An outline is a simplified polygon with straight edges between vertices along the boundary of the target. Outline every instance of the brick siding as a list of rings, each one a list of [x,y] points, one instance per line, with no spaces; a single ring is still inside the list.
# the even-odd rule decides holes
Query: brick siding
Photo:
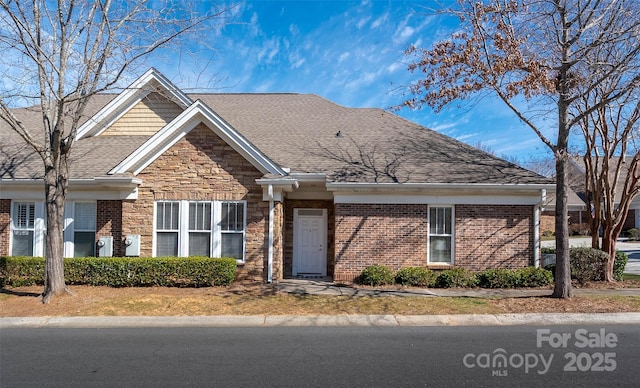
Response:
[[[533,206],[519,205],[456,205],[455,210],[455,265],[474,270],[481,270],[489,268],[519,268],[532,265],[534,252],[533,229]]]
[[[0,202],[0,256],[9,256],[10,227],[10,213],[11,199],[1,199]]]
[[[141,235],[141,256],[151,256],[153,239],[153,208],[156,200],[245,200],[247,204],[246,247],[246,262],[238,268],[239,279],[262,280],[266,278],[269,203],[262,200],[262,188],[255,183],[255,179],[262,177],[262,173],[253,166],[208,128],[202,124],[195,128],[141,172],[138,176],[144,182],[139,188],[137,200],[126,200],[122,202],[123,226],[122,235],[137,234]],[[281,253],[275,253],[274,260],[281,260]],[[277,208],[276,214],[282,214],[281,210]]]
[[[394,270],[410,266],[427,266],[428,212],[428,205],[335,204],[335,260],[334,281],[353,281],[365,266],[379,264],[388,266]],[[456,205],[455,210],[455,265],[474,270],[499,267],[512,268],[531,266],[533,258],[533,206],[487,205]]]
[[[335,204],[335,261],[334,280],[341,281],[353,281],[366,266],[380,264],[389,266],[394,270],[409,266],[426,266],[427,219],[428,209],[427,205],[346,204]]]
[[[96,240],[102,237],[109,236],[113,236],[113,256],[124,256],[125,252],[124,243],[124,237],[122,234],[122,201],[118,200],[98,200],[96,206]]]

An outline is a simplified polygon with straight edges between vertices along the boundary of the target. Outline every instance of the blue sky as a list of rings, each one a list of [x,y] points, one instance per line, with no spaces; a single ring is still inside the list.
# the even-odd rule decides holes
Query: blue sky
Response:
[[[423,2],[396,1],[269,1],[245,1],[234,9],[234,22],[226,25],[219,31],[210,35],[207,43],[209,47],[157,58],[153,65],[175,82],[178,86],[187,89],[192,87],[211,92],[280,92],[313,93],[348,107],[376,107],[385,109],[402,101],[401,89],[418,75],[409,73],[403,51],[411,44],[427,47],[433,42],[448,35],[456,25],[450,20],[428,14]],[[399,110],[396,114],[472,145],[483,144],[498,154],[526,158],[546,153],[546,148],[533,132],[522,124],[500,102],[487,98],[471,104],[462,103],[436,114],[426,107],[419,111]]]

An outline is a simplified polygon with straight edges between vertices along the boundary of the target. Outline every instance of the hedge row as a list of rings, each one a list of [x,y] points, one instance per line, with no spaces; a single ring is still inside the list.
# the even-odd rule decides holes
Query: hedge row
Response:
[[[575,247],[570,249],[570,259],[571,277],[579,282],[592,281],[601,281],[605,279],[606,263],[609,257],[607,253],[598,249],[587,247]],[[614,262],[613,278],[618,281],[623,280],[623,273],[629,257],[623,252],[617,250]],[[541,253],[551,254],[555,254],[555,248],[544,248]],[[546,266],[546,268],[555,273],[555,264]]]
[[[406,286],[436,287],[440,288],[463,287],[504,288],[537,287],[549,285],[553,280],[552,272],[544,269],[531,267],[518,269],[490,269],[476,273],[462,268],[454,268],[437,272],[421,267],[411,267],[403,268],[395,273],[387,266],[379,265],[365,267],[359,277],[360,284],[376,286],[391,284],[400,284]]]
[[[67,284],[120,287],[153,286],[180,287],[191,287],[224,286],[232,283],[236,275],[236,260],[231,258],[180,257],[137,258],[127,257],[88,257],[86,258],[69,258],[64,260],[65,280]],[[0,285],[20,286],[44,284],[44,258],[38,257],[0,257]]]

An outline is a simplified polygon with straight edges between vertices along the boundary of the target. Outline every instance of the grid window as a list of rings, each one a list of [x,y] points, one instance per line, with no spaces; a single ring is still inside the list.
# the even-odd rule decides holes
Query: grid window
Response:
[[[35,214],[35,204],[32,202],[15,202],[13,210],[12,246],[11,254],[14,256],[32,256],[34,251],[34,236]]]
[[[429,210],[429,262],[434,263],[452,264],[453,254],[453,207],[431,207]]]

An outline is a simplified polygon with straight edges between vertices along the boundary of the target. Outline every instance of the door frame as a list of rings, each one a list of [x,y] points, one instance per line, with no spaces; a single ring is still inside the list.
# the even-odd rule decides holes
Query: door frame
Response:
[[[323,213],[314,217],[322,217],[321,235],[322,246],[323,250],[322,251],[323,262],[322,269],[320,276],[327,276],[327,249],[328,241],[327,243],[328,227],[328,212],[326,208],[294,208],[293,223],[293,247],[292,270],[292,276],[298,276],[298,257],[300,250],[298,246],[298,239],[300,234],[299,229],[299,214],[300,210],[320,211]],[[313,215],[303,215],[303,217],[313,217]]]

